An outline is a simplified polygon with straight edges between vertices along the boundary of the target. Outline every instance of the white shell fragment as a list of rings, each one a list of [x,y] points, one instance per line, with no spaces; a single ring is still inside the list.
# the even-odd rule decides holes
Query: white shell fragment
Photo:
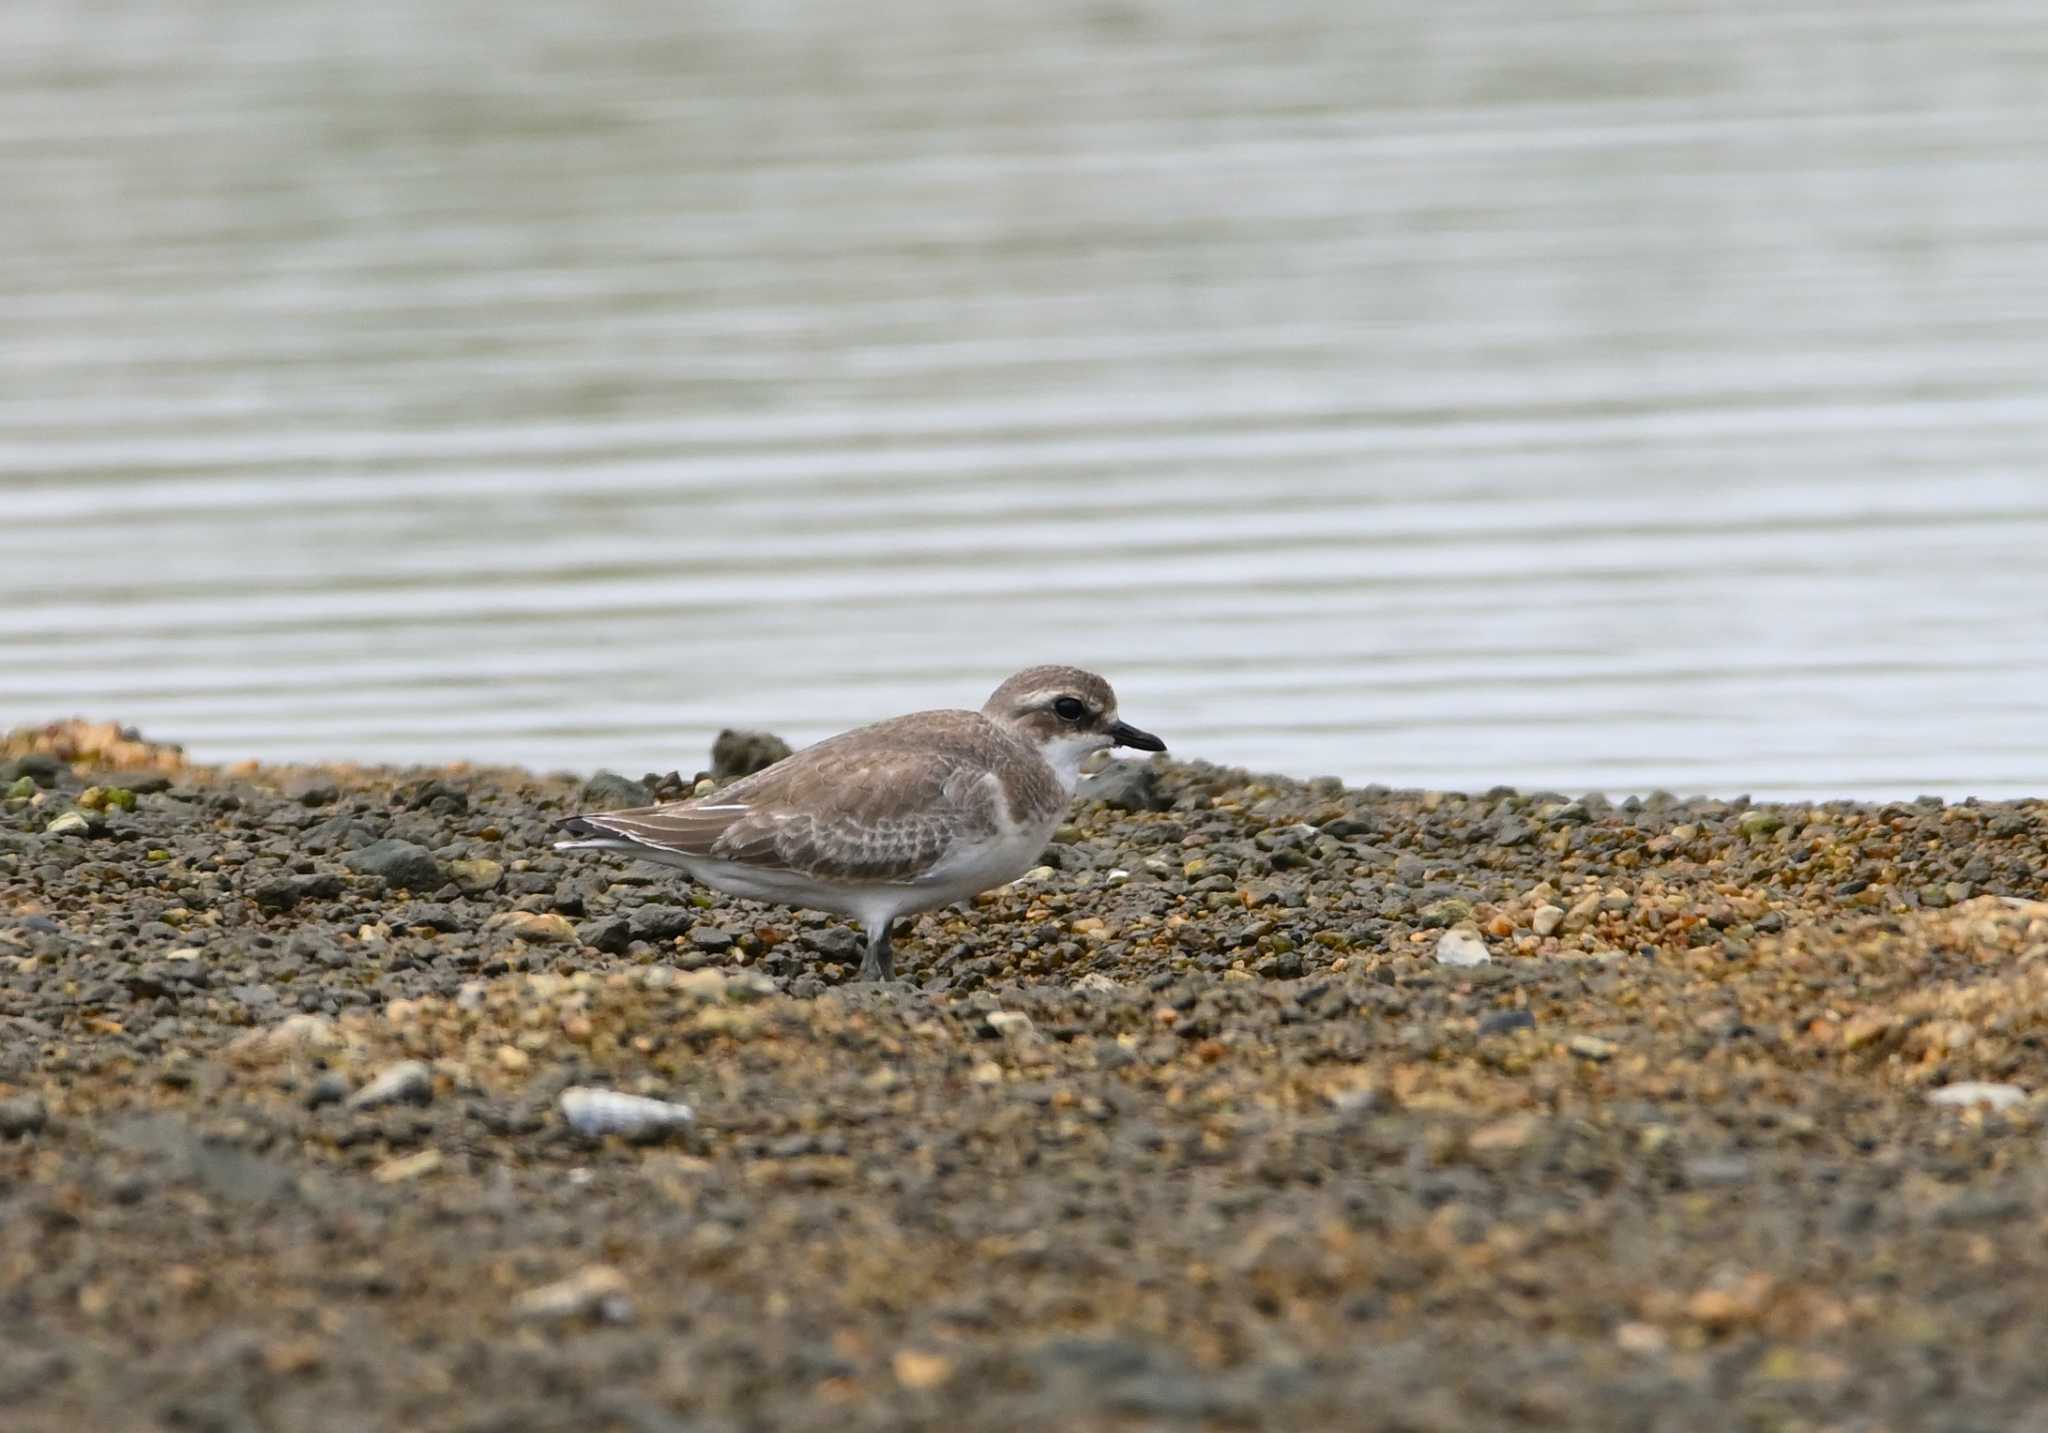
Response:
[[[632,1316],[627,1279],[618,1269],[600,1264],[586,1268],[558,1282],[525,1291],[513,1303],[513,1315],[525,1321],[554,1322],[591,1317],[609,1323],[630,1323]]]
[[[689,1105],[634,1095],[599,1087],[573,1087],[562,1091],[558,1104],[568,1124],[580,1134],[595,1137],[611,1134],[630,1136],[651,1134],[688,1125],[694,1120],[694,1111]]]
[[[1982,1104],[1994,1110],[2003,1110],[2024,1101],[2027,1096],[2025,1090],[2014,1084],[1993,1082],[1968,1081],[1949,1084],[1930,1092],[1927,1097],[1929,1102],[1940,1105],[1964,1107]]]

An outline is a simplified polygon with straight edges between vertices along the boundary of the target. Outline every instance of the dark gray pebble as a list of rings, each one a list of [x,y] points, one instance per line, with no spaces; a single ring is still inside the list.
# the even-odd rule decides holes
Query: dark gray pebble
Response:
[[[385,880],[389,885],[421,891],[436,889],[446,880],[440,865],[425,848],[413,842],[397,838],[384,838],[351,853],[343,860],[352,870]]]

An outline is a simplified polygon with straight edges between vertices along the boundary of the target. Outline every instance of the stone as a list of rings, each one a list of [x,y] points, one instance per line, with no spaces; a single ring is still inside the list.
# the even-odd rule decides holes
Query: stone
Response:
[[[1567,1041],[1567,1048],[1570,1053],[1580,1058],[1597,1063],[1603,1063],[1613,1058],[1619,1047],[1613,1042],[1597,1037],[1586,1035],[1574,1035]]]
[[[1491,1012],[1479,1021],[1476,1032],[1481,1039],[1534,1028],[1537,1022],[1528,1010],[1505,1010]]]
[[[613,810],[648,805],[655,799],[648,787],[639,782],[609,771],[600,771],[587,782],[582,791],[581,806],[596,811]]]
[[[91,830],[91,823],[86,815],[77,811],[69,811],[61,814],[48,823],[44,830],[49,835],[86,834]]]
[[[444,1161],[440,1150],[429,1148],[386,1161],[372,1171],[372,1179],[379,1183],[392,1184],[406,1182],[436,1171]]]
[[[1566,913],[1561,924],[1563,929],[1568,932],[1582,931],[1592,924],[1599,911],[1603,895],[1597,890],[1574,902]]]
[[[349,1084],[345,1077],[334,1071],[328,1071],[320,1075],[307,1090],[304,1100],[310,1109],[343,1102],[349,1094]]]
[[[2018,1085],[2000,1082],[1964,1081],[1942,1086],[1928,1093],[1927,1098],[1931,1104],[1964,1108],[1982,1105],[1996,1111],[2003,1111],[2027,1100],[2027,1091]]]
[[[1029,1015],[1017,1011],[997,1010],[988,1013],[984,1018],[989,1029],[1007,1041],[1020,1043],[1035,1040],[1038,1036],[1035,1024]]]
[[[1102,972],[1089,972],[1076,981],[1074,988],[1079,991],[1095,994],[1112,994],[1121,990],[1123,986],[1112,977]]]
[[[513,1300],[512,1311],[515,1317],[526,1322],[554,1323],[591,1318],[610,1323],[629,1323],[633,1313],[627,1297],[629,1286],[623,1273],[609,1265],[591,1265],[562,1280],[524,1291]]]
[[[539,944],[575,944],[579,938],[576,929],[567,918],[559,914],[521,911],[504,912],[488,921],[486,928],[505,931],[522,941]]]
[[[388,1066],[347,1100],[351,1109],[369,1109],[397,1103],[426,1104],[432,1099],[433,1079],[431,1068],[422,1061],[408,1060]]]
[[[502,863],[488,858],[454,860],[448,864],[447,874],[466,895],[480,895],[497,889],[504,881],[505,869]]]
[[[1525,1147],[1540,1130],[1540,1120],[1530,1115],[1514,1115],[1480,1127],[1470,1134],[1467,1141],[1468,1148],[1478,1153],[1514,1151]]]
[[[284,877],[263,883],[250,892],[251,899],[262,909],[275,912],[286,912],[306,900],[330,900],[339,897],[344,889],[343,878],[333,873],[319,873]]]
[[[1459,897],[1448,897],[1432,902],[1419,912],[1419,923],[1427,927],[1455,927],[1470,921],[1473,915],[1472,903]]]
[[[578,1133],[595,1139],[612,1133],[630,1138],[657,1136],[688,1126],[694,1119],[694,1110],[687,1104],[639,1096],[600,1087],[572,1087],[563,1091],[557,1103],[567,1124]]]
[[[648,982],[653,985],[655,972],[662,972],[667,978],[660,983],[678,992],[706,1002],[714,1002],[724,999],[731,983],[727,975],[720,970],[709,968],[686,971],[675,970],[671,967],[657,966],[649,969]]]
[[[398,838],[383,838],[350,853],[344,859],[344,864],[361,874],[383,879],[388,885],[422,891],[438,888],[446,879],[439,862],[423,846]]]
[[[1531,920],[1531,930],[1540,937],[1547,937],[1556,933],[1565,922],[1567,914],[1565,910],[1555,905],[1547,904],[1538,908],[1533,914]]]
[[[1435,948],[1435,957],[1438,963],[1458,967],[1470,967],[1490,963],[1491,957],[1483,940],[1471,926],[1459,926],[1445,932],[1439,939]]]
[[[748,776],[792,755],[792,750],[786,741],[770,733],[752,730],[726,729],[719,733],[711,749],[711,777],[720,782]]]
[[[928,1390],[942,1386],[954,1376],[955,1366],[952,1360],[942,1355],[904,1348],[892,1356],[892,1370],[899,1384],[906,1389],[914,1391]]]
[[[1079,800],[1097,802],[1110,809],[1134,812],[1153,812],[1166,810],[1172,804],[1159,790],[1159,772],[1150,762],[1117,760],[1080,785]]]
[[[333,1020],[323,1015],[302,1012],[288,1016],[277,1024],[249,1030],[230,1043],[227,1050],[229,1056],[247,1063],[258,1064],[281,1059],[305,1056],[338,1048],[342,1042],[338,1028]]]
[[[56,757],[44,752],[32,752],[0,765],[0,775],[11,782],[27,777],[38,787],[46,789],[56,787],[66,768]]]
[[[0,1099],[0,1138],[17,1138],[44,1130],[48,1119],[47,1109],[40,1095],[27,1093]]]
[[[647,905],[632,911],[628,917],[630,938],[658,944],[668,943],[691,932],[697,921],[696,913],[691,907],[668,905]]]
[[[580,943],[608,954],[622,954],[634,940],[631,920],[623,915],[613,915],[588,921],[577,928],[577,938]]]
[[[689,933],[690,942],[698,949],[715,954],[728,950],[735,944],[736,938],[731,932],[715,927],[700,925],[692,928]]]
[[[1844,1050],[1855,1050],[1874,1044],[1883,1039],[1892,1029],[1893,1022],[1890,1016],[1881,1012],[1868,1012],[1853,1017],[1843,1026],[1841,1040]]]

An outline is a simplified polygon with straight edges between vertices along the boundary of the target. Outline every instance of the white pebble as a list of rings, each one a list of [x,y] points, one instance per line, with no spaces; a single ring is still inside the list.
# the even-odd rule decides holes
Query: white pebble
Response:
[[[1929,1102],[1943,1106],[1966,1107],[1983,1104],[1994,1110],[2003,1110],[2023,1102],[2027,1097],[2027,1092],[2021,1087],[2010,1083],[1970,1081],[1949,1084],[1932,1091],[1927,1096]]]
[[[1436,958],[1439,963],[1459,967],[1470,967],[1489,963],[1491,958],[1484,941],[1472,929],[1460,927],[1446,931],[1436,944]]]
[[[632,1309],[627,1299],[628,1285],[623,1273],[610,1266],[598,1265],[589,1267],[565,1279],[526,1291],[514,1299],[513,1312],[520,1319],[538,1322],[551,1322],[590,1317],[613,1323],[624,1323],[632,1318]]]
[[[998,1010],[989,1013],[985,1018],[988,1025],[1006,1040],[1028,1040],[1034,1038],[1037,1033],[1031,1017],[1021,1012]]]
[[[385,1069],[347,1100],[349,1108],[362,1109],[403,1102],[425,1103],[431,1097],[433,1078],[431,1068],[421,1061],[402,1061]]]
[[[566,1121],[579,1133],[593,1137],[607,1134],[638,1135],[680,1127],[694,1121],[694,1109],[684,1104],[639,1096],[599,1087],[573,1087],[560,1094],[559,1105]]]

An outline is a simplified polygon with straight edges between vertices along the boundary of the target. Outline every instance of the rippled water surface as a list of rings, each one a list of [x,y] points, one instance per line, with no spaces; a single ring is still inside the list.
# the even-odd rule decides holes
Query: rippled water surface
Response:
[[[541,766],[691,767],[720,724],[764,724],[799,740],[913,706],[973,704],[1010,668],[1050,657],[1097,665],[1178,752],[1295,773],[1457,787],[1983,795],[2048,791],[2048,29],[2029,0],[1338,3],[481,4],[10,0],[0,72],[0,721],[112,715],[213,757],[511,760]]]

